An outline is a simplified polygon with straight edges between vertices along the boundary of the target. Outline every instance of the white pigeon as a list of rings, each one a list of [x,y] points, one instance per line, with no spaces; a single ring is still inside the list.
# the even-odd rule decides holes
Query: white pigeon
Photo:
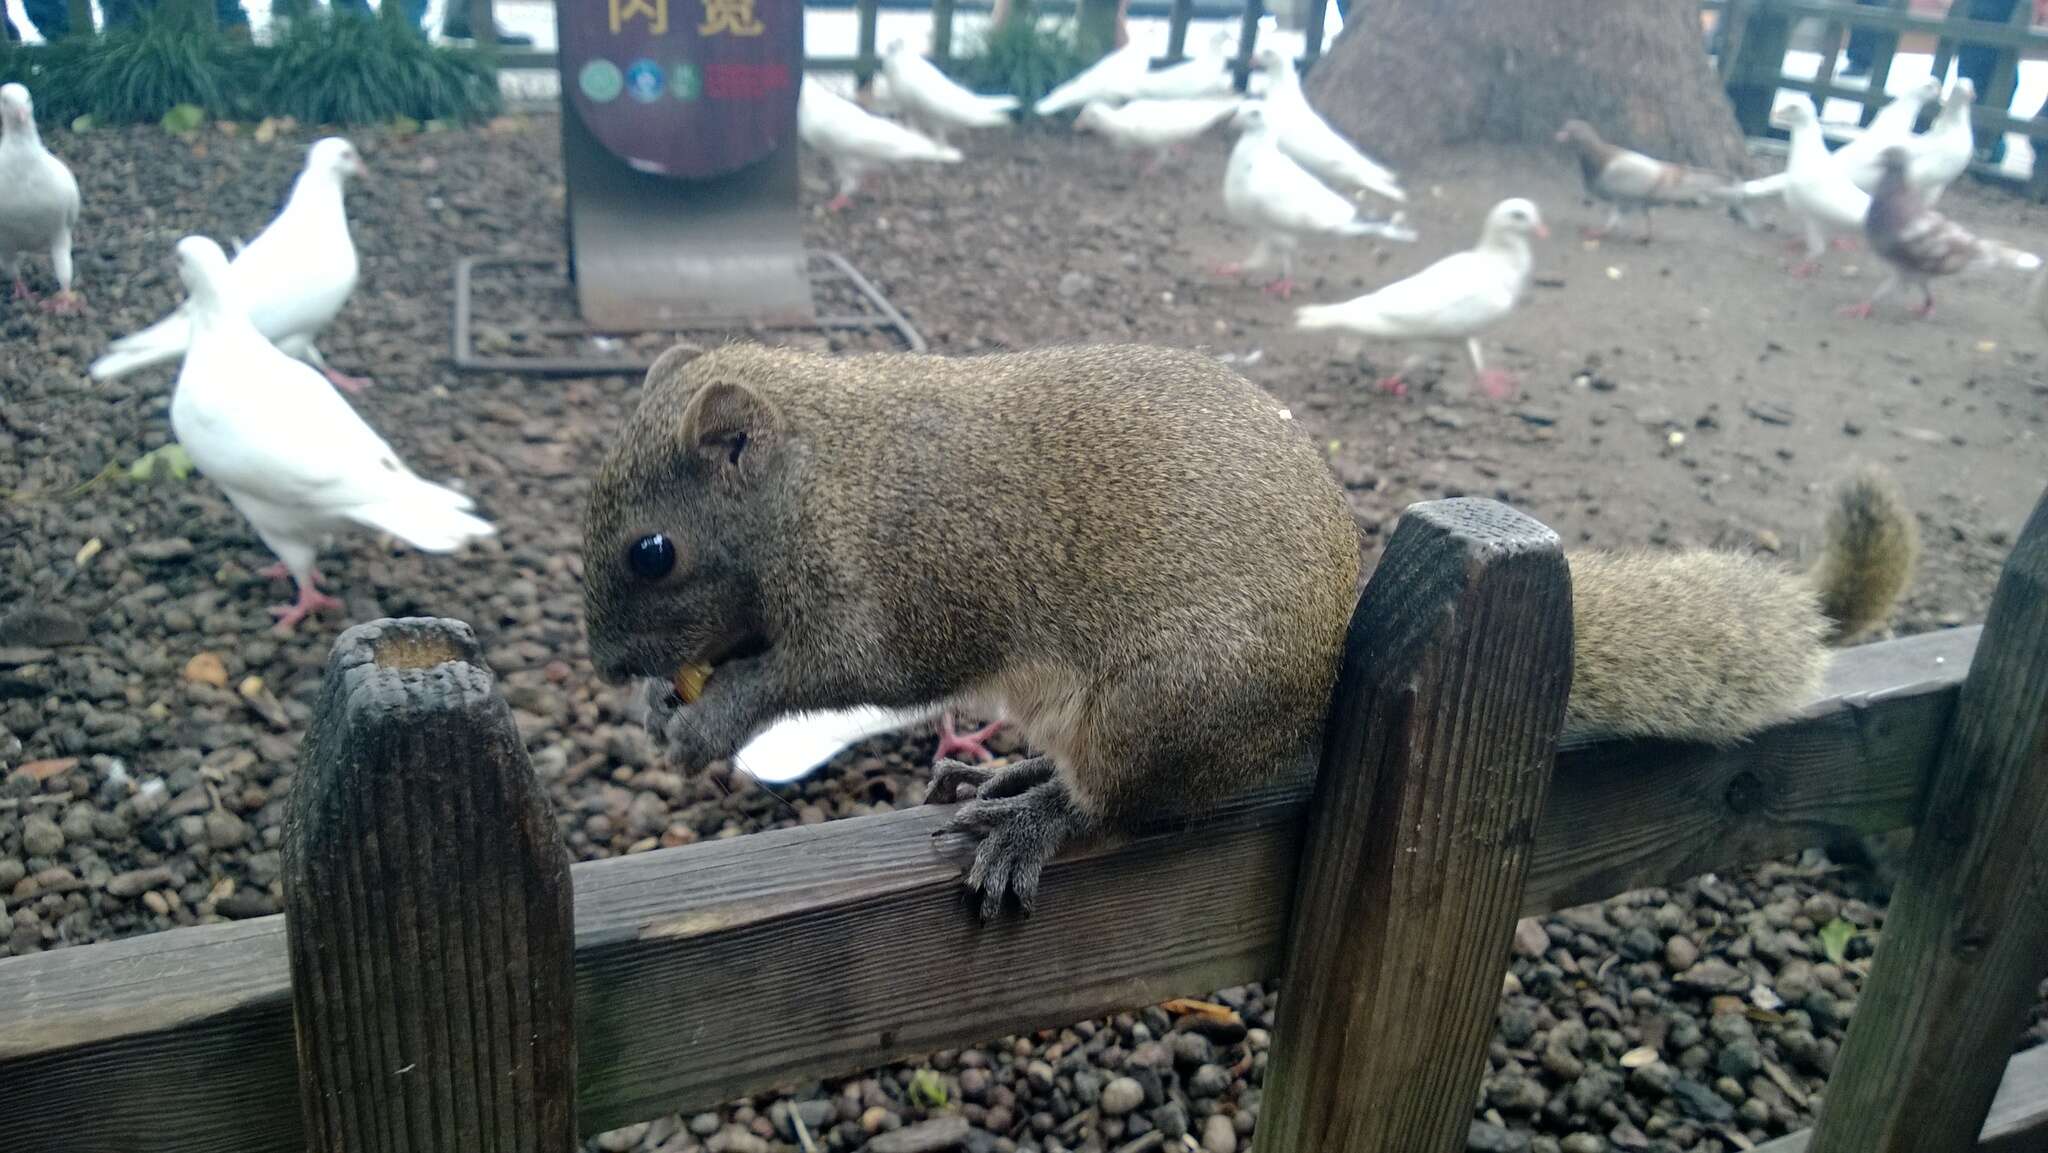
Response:
[[[1967,171],[1975,150],[1972,116],[1976,95],[1974,83],[1966,77],[1957,80],[1928,131],[1911,139],[1910,161],[1907,173],[1908,182],[1920,193],[1928,207],[1935,205],[1950,185]]]
[[[474,504],[466,495],[418,478],[315,369],[277,349],[253,324],[225,254],[213,240],[192,235],[177,244],[178,270],[189,292],[185,316],[190,330],[169,413],[178,440],[199,470],[224,491],[297,584],[297,601],[272,608],[282,634],[313,612],[342,603],[318,590],[316,548],[322,537],[353,523],[388,533],[428,552],[450,552],[470,539],[493,534],[492,526],[467,512]]]
[[[73,290],[72,235],[80,216],[80,194],[76,179],[67,166],[44,147],[36,126],[30,92],[18,82],[0,86],[0,260],[5,262],[17,301],[34,299],[20,271],[20,256],[25,253],[47,253],[60,290],[42,305],[50,312],[75,313],[82,310],[83,298]]]
[[[1930,77],[1916,83],[1887,103],[1857,136],[1830,154],[1836,163],[1866,193],[1873,191],[1881,174],[1879,158],[1886,148],[1907,142],[1913,138],[1917,120],[1926,105],[1941,96],[1939,82]],[[1789,162],[1786,171],[1747,182],[1741,186],[1742,198],[1752,200],[1772,195],[1782,195],[1791,178]],[[1826,147],[1824,133],[1822,147]]]
[[[1075,130],[1097,132],[1118,148],[1152,154],[1145,171],[1155,170],[1168,155],[1230,117],[1241,101],[1233,97],[1218,99],[1153,100],[1144,98],[1116,106],[1101,102],[1088,103],[1074,122]]]
[[[1859,187],[1827,148],[1817,114],[1810,99],[1802,95],[1780,107],[1776,118],[1788,126],[1791,136],[1783,192],[1784,202],[1804,228],[1804,258],[1791,269],[1793,276],[1810,276],[1819,268],[1818,261],[1832,239],[1839,248],[1849,245],[1852,237],[1861,235],[1870,204],[1870,195]]]
[[[974,129],[1007,126],[1020,101],[1014,96],[983,96],[957,84],[901,39],[892,43],[881,61],[890,100],[938,142],[945,145],[950,129]]]
[[[1231,35],[1227,29],[1220,29],[1212,37],[1207,48],[1174,65],[1142,73],[1131,86],[1130,98],[1138,100],[1202,100],[1234,96],[1236,90],[1230,62],[1223,50]]]
[[[1227,165],[1224,192],[1225,206],[1230,217],[1254,235],[1257,247],[1242,263],[1217,268],[1220,275],[1235,276],[1263,266],[1277,254],[1281,267],[1281,276],[1265,286],[1267,292],[1289,299],[1295,286],[1292,276],[1294,251],[1304,236],[1353,237],[1371,235],[1398,241],[1414,241],[1416,234],[1402,224],[1399,216],[1384,221],[1362,218],[1355,203],[1327,187],[1282,151],[1261,102],[1247,101],[1240,106],[1234,119],[1241,132]]]
[[[852,203],[852,195],[869,172],[898,163],[913,162],[958,163],[963,154],[902,125],[871,114],[807,76],[800,83],[798,114],[799,134],[803,143],[828,157],[840,182],[836,196],[827,205],[828,211],[839,211]]]
[[[1475,248],[1447,256],[1411,276],[1344,303],[1306,306],[1297,311],[1297,327],[1304,329],[1342,329],[1365,337],[1401,341],[1464,342],[1482,390],[1497,398],[1513,394],[1514,384],[1508,373],[1486,369],[1477,335],[1511,314],[1526,293],[1534,262],[1529,239],[1549,236],[1535,203],[1519,198],[1502,201],[1489,212]],[[1378,382],[1381,390],[1404,396],[1406,388],[1403,378],[1421,359],[1413,356],[1401,369]]]
[[[344,202],[345,181],[366,171],[356,148],[345,138],[329,137],[313,143],[283,209],[262,232],[238,251],[230,266],[238,298],[247,303],[254,326],[283,352],[316,366],[335,386],[354,393],[369,383],[328,368],[314,343],[344,307],[358,281],[359,262],[349,231]],[[185,350],[190,331],[188,304],[148,328],[118,340],[90,366],[91,376],[100,381],[112,380],[153,365],[175,361]]]
[[[1344,191],[1365,190],[1400,203],[1407,199],[1394,172],[1370,158],[1330,126],[1308,102],[1291,59],[1277,48],[1266,46],[1255,50],[1252,62],[1268,80],[1263,100],[1283,151],[1327,184]]]
[[[1134,98],[1138,86],[1149,70],[1149,50],[1135,41],[1106,55],[1087,69],[1050,91],[1033,106],[1036,116],[1046,117],[1093,102],[1121,103]]]

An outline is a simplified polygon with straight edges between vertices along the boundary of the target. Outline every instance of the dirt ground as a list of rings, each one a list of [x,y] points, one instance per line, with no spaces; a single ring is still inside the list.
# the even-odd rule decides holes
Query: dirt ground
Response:
[[[1943,286],[1937,318],[1915,322],[1896,306],[1865,322],[1836,315],[1877,283],[1869,255],[1838,252],[1815,280],[1787,277],[1783,230],[1748,231],[1713,211],[1660,213],[1655,244],[1580,242],[1577,226],[1596,221],[1562,155],[1451,154],[1406,175],[1418,244],[1341,243],[1304,259],[1297,303],[1348,298],[1470,243],[1486,207],[1509,194],[1535,198],[1552,226],[1528,304],[1486,342],[1492,361],[1521,375],[1522,395],[1504,404],[1475,395],[1460,354],[1448,350],[1403,399],[1371,387],[1405,352],[1290,330],[1292,306],[1204,271],[1249,249],[1222,215],[1223,138],[1158,174],[1061,129],[1030,129],[971,140],[965,165],[896,174],[842,216],[821,212],[830,185],[807,158],[804,219],[811,243],[847,254],[945,355],[1076,342],[1143,341],[1211,349],[1284,399],[1320,443],[1376,540],[1411,501],[1464,493],[1504,498],[1554,526],[1574,545],[1758,547],[1805,564],[1818,536],[1817,494],[1855,459],[1887,464],[1921,515],[1927,555],[1895,624],[1908,632],[1981,620],[2001,561],[2048,475],[2041,437],[2048,333],[2025,308],[2023,281],[1990,277]],[[251,237],[279,206],[311,134],[291,131],[270,144],[214,130],[188,141],[144,129],[49,137],[85,190],[77,274],[92,313],[60,319],[17,304],[0,309],[0,866],[0,957],[215,919],[277,912],[282,805],[336,618],[273,638],[265,608],[290,592],[253,574],[272,559],[205,480],[133,482],[115,473],[168,438],[169,368],[95,387],[84,368],[112,337],[143,327],[180,298],[169,249],[181,234]],[[454,615],[478,627],[577,856],[594,857],[918,802],[930,736],[878,740],[778,798],[724,773],[686,778],[666,769],[589,668],[580,632],[580,509],[586,478],[638,392],[638,380],[457,375],[448,357],[451,272],[462,255],[559,255],[563,196],[556,122],[542,115],[462,133],[356,135],[372,174],[348,194],[364,280],[322,348],[336,366],[377,379],[358,407],[420,474],[464,486],[501,531],[462,559],[428,557],[357,534],[328,549],[321,564],[354,621],[404,614]],[[1784,872],[1746,878],[1738,896],[1676,897],[1637,927],[1658,934],[1791,902],[1794,930],[1863,890]],[[1552,1150],[1583,1130],[1622,1148],[1722,1148],[1702,1131],[1632,1144],[1654,1109],[1602,1099],[1587,1113],[1517,1121],[1518,1082],[1500,1092],[1523,1149]],[[2048,245],[2048,211],[1994,192],[1962,187],[1942,205],[1969,226],[2036,250]],[[604,1145],[684,1150],[723,1127],[776,1131],[766,1103]],[[909,1075],[897,1070],[854,1082],[832,1148],[845,1148]],[[1248,1135],[1255,1087],[1192,1108]],[[1046,1038],[994,1050],[998,1085],[1026,1095],[1020,1067]],[[1581,922],[1550,922],[1561,947],[1613,944]],[[1751,1131],[1781,1132],[1806,1114],[1778,1102]],[[1269,992],[1236,993],[1254,1027],[1270,1012]],[[953,430],[964,453],[1003,452],[970,427]],[[1490,1085],[1518,1060],[1512,1020]],[[1142,1045],[1131,1017],[1102,1033]],[[977,1064],[942,1065],[956,1087]]]

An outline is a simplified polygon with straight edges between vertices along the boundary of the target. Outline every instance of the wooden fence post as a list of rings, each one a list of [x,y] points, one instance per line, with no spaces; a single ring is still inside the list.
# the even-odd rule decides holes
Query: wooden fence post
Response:
[[[1276,1046],[1261,1113],[1258,1153],[1453,1153],[1464,1148],[1523,888],[1527,857],[1551,773],[1571,679],[1572,623],[1569,574],[1554,532],[1494,501],[1459,499],[1415,505],[1404,515],[1353,617],[1315,789],[1294,901]]]
[[[343,632],[332,651],[293,789],[284,845],[287,932],[306,1150],[321,1153],[571,1153],[576,1143],[572,893],[566,854],[511,717],[467,625],[447,619],[374,621]]]
[[[1879,949],[1833,1074],[1809,1153],[1957,1153],[1974,1148],[2039,980],[2048,972],[2048,496],[2037,505],[2003,570],[1887,921]]]
[[[1261,20],[1265,13],[1264,0],[1246,0],[1241,18],[1239,43],[1233,66],[1233,82],[1237,91],[1247,93],[1251,68],[1251,58],[1256,49]]]

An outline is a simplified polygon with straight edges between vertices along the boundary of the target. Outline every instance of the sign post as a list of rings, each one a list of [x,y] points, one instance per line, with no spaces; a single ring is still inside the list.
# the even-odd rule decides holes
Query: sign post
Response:
[[[797,98],[803,59],[802,0],[579,0],[557,4],[571,272],[582,317],[592,329],[626,332],[698,327],[708,320],[745,324],[800,325],[816,320],[798,211]]]

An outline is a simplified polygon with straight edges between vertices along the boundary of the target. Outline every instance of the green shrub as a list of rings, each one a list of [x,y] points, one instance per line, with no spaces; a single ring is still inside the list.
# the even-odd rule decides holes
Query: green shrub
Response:
[[[475,120],[494,114],[501,105],[496,73],[487,55],[474,49],[436,48],[404,21],[400,3],[385,2],[375,19],[317,11],[294,19],[261,58],[265,114],[292,116],[309,123],[384,123],[403,116],[416,120]]]
[[[1003,25],[993,29],[968,53],[953,59],[947,69],[957,81],[979,92],[1015,94],[1028,108],[1058,85],[1080,73],[1089,63],[1077,47],[1071,21],[1050,21],[1039,18],[1034,6],[1019,2]]]
[[[40,120],[63,124],[85,115],[98,124],[159,123],[174,108],[190,105],[214,119],[252,120],[285,115],[314,124],[386,123],[401,116],[417,120],[475,120],[495,114],[501,105],[496,75],[489,57],[473,49],[435,48],[403,21],[400,4],[387,3],[376,20],[316,10],[283,22],[272,45],[258,47],[219,34],[202,14],[184,5],[164,4],[141,13],[133,25],[45,45],[0,47],[0,82],[17,81],[31,88]]]

